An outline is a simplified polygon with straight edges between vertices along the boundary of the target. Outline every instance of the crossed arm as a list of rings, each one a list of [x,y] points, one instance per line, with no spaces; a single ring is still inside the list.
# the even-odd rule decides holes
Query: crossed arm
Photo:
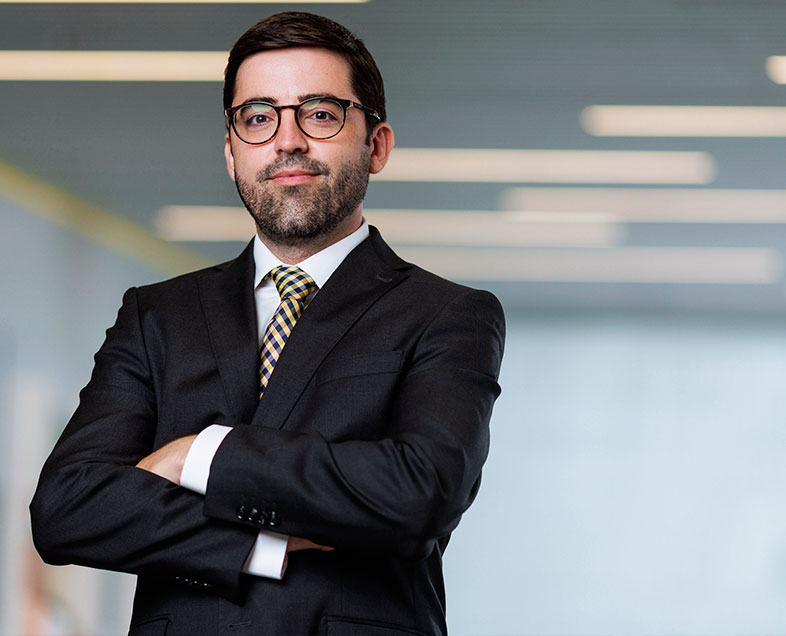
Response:
[[[190,435],[173,440],[139,461],[136,466],[166,479],[175,484],[180,486],[180,479],[187,455],[197,435]]]
[[[197,435],[189,435],[172,441],[145,457],[137,463],[136,467],[157,475],[179,486],[182,472],[189,451]],[[330,551],[334,548],[317,544],[305,538],[289,536],[287,542],[286,552],[291,552],[308,549],[316,549],[324,551]]]
[[[317,433],[249,426],[235,427],[218,448],[205,497],[178,486],[183,463],[194,436],[181,437],[151,453],[158,428],[158,394],[134,292],[130,292],[99,354],[92,380],[82,393],[80,406],[45,466],[31,509],[35,544],[46,561],[55,564],[75,563],[94,567],[161,576],[182,573],[214,585],[217,592],[231,598],[239,588],[242,568],[259,529],[236,519],[237,502],[261,497],[278,503],[285,522],[276,530],[294,537],[288,549],[325,547],[417,559],[429,553],[436,539],[450,533],[474,497],[488,442],[488,419],[499,388],[495,382],[502,350],[503,325],[500,307],[491,296],[473,293],[452,303],[421,335],[416,353],[398,383],[392,408],[385,412],[385,439],[329,441]]]

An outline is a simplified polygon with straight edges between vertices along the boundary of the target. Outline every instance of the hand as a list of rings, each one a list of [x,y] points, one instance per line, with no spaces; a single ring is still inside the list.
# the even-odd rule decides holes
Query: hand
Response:
[[[162,477],[180,486],[180,478],[187,454],[197,435],[190,435],[172,441],[142,459],[136,466],[137,467]]]
[[[317,544],[307,539],[303,538],[290,536],[288,539],[286,551],[291,552],[309,549],[317,549],[323,551],[332,551],[336,548]]]

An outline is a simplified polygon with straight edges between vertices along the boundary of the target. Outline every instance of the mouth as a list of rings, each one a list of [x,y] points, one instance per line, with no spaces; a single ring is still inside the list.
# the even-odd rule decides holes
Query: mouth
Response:
[[[308,182],[313,179],[319,176],[318,172],[301,169],[289,169],[279,171],[272,175],[268,180],[280,185],[296,185]]]

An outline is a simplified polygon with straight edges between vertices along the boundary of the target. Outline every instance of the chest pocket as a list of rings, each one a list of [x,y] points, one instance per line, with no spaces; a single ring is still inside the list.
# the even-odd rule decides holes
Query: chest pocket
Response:
[[[320,385],[346,378],[392,373],[398,373],[402,370],[403,352],[399,351],[385,351],[333,356],[329,356],[318,370],[315,379],[315,384]]]

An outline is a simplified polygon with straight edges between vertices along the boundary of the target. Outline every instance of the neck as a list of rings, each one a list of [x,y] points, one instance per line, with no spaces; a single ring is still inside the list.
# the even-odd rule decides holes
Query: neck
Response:
[[[299,263],[335,243],[341,240],[355,231],[361,226],[363,219],[361,206],[358,210],[342,221],[330,233],[316,237],[307,242],[292,244],[279,243],[262,234],[257,227],[257,235],[262,242],[283,264],[292,265]]]

